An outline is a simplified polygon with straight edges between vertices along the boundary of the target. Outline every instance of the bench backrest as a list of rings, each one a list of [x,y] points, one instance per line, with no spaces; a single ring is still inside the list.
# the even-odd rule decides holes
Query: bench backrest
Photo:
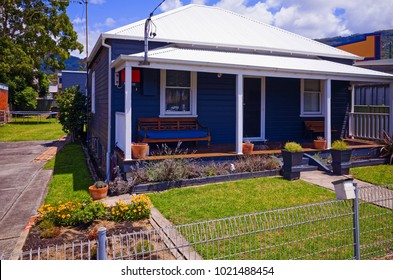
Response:
[[[196,118],[139,118],[138,121],[138,129],[139,131],[148,130],[197,130],[198,128],[198,122]]]
[[[313,129],[317,128],[324,129],[324,121],[304,121],[304,123],[307,128],[312,130]]]

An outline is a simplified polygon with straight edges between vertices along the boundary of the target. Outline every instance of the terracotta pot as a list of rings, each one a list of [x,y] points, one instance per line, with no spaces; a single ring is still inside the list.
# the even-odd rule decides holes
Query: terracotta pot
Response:
[[[314,148],[320,150],[325,150],[326,148],[326,140],[314,140]]]
[[[243,143],[242,146],[242,150],[243,154],[251,154],[253,152],[254,144],[250,143]]]
[[[131,146],[132,154],[132,158],[135,159],[142,159],[146,157],[146,153],[148,148],[148,144],[146,143],[133,143]]]
[[[91,186],[89,186],[89,192],[93,200],[99,200],[105,198],[107,195],[108,189],[108,185],[107,185],[103,188],[97,188],[93,185]]]

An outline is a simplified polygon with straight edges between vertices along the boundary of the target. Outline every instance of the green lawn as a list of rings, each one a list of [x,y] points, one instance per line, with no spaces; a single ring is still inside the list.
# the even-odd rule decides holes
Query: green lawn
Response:
[[[336,194],[328,190],[321,188],[300,180],[292,181],[288,181],[281,178],[261,178],[194,187],[174,189],[160,193],[149,194],[153,204],[163,215],[175,224],[180,224],[225,217],[242,214],[287,207],[334,199]]]
[[[357,179],[377,185],[392,184],[391,186],[387,186],[388,188],[393,189],[393,165],[375,165],[377,166],[372,166],[352,168],[350,170],[351,174]]]
[[[196,251],[205,259],[349,259],[353,258],[353,229],[352,204],[347,201],[334,201],[336,196],[333,192],[300,180],[292,181],[269,177],[207,185],[198,187],[180,188],[149,195],[155,207],[167,218],[178,227],[178,231],[190,241]],[[362,257],[366,259],[387,255],[392,245],[393,231],[393,216],[391,210],[364,203],[360,206]],[[228,217],[247,214],[243,217],[229,218]]]
[[[56,157],[47,163],[44,168],[54,168],[54,173],[49,185],[48,193],[45,199],[45,203],[53,203],[59,201],[63,202],[77,198],[82,200],[91,198],[87,188],[94,183],[89,172],[83,150],[80,144],[67,143],[63,148],[56,156]]]
[[[11,122],[0,127],[0,142],[30,141],[41,140],[55,140],[66,134],[62,130],[62,125],[54,120],[43,119],[39,124],[36,117],[31,117],[26,119],[18,118],[14,118]]]

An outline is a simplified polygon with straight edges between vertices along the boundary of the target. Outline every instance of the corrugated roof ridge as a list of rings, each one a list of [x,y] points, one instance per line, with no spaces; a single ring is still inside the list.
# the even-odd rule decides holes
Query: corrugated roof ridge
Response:
[[[291,32],[273,25],[265,23],[261,21],[240,14],[220,7],[214,6],[210,6],[198,5],[200,6],[219,9],[224,12],[228,13],[241,17],[245,19],[256,23],[275,30],[300,38],[305,39],[313,43],[337,50],[342,53],[347,53],[347,52],[337,48],[332,47],[328,45],[312,39],[306,37],[293,32]]]
[[[109,31],[104,33],[114,34],[118,34],[117,35],[128,30],[130,30],[144,25],[147,18],[118,28]],[[157,20],[179,12],[186,9],[191,8],[191,6],[202,6],[204,5],[190,4],[174,9],[170,10],[166,12],[156,15],[152,16],[152,20]],[[114,31],[119,30],[118,33]]]

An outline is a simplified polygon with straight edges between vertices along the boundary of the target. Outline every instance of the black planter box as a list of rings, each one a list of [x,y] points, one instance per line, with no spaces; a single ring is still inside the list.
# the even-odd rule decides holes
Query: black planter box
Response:
[[[303,155],[303,152],[290,152],[286,150],[282,150],[283,163],[282,172],[284,179],[289,180],[296,180],[300,178],[300,174]]]
[[[350,160],[351,160],[352,149],[347,149],[349,150],[331,150],[332,162],[333,173],[339,175],[348,175],[349,173],[349,169],[351,168],[351,164]]]

